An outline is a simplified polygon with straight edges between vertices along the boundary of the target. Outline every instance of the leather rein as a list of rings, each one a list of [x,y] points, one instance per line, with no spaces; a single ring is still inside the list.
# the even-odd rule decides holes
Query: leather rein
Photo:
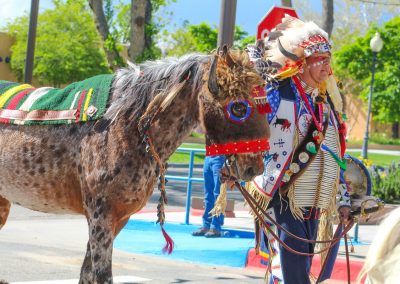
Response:
[[[230,180],[237,187],[252,210],[258,219],[262,223],[262,227],[269,232],[280,245],[293,254],[304,256],[313,256],[327,251],[327,255],[324,261],[318,278],[316,283],[319,283],[323,273],[327,264],[327,260],[333,247],[339,242],[343,236],[345,240],[347,265],[348,283],[350,284],[350,271],[348,250],[347,241],[347,234],[354,225],[354,221],[353,217],[347,225],[340,222],[332,239],[324,241],[312,240],[299,237],[290,232],[273,219],[257,202],[253,196],[241,185],[236,177],[230,174],[230,168],[226,163],[226,169],[228,170],[228,174],[221,173],[221,179],[224,181]],[[302,242],[315,244],[320,243],[329,243],[329,246],[317,252],[311,253],[300,252],[292,248],[279,238],[279,236],[275,233],[270,224],[272,224],[289,236]],[[339,234],[340,227],[344,230]],[[268,222],[264,220],[268,218]]]

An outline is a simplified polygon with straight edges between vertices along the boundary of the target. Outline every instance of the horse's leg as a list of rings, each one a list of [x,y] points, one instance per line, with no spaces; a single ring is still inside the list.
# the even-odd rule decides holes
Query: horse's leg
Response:
[[[5,225],[7,218],[9,214],[11,205],[9,201],[1,196],[0,197],[0,229]]]
[[[97,196],[90,199],[93,201],[89,203],[86,209],[86,214],[89,227],[89,240],[88,244],[90,249],[87,253],[87,260],[86,257],[81,272],[81,277],[83,284],[85,279],[91,279],[92,274],[93,283],[103,284],[104,283],[112,283],[112,263],[113,237],[113,227],[114,229],[112,207],[107,203],[106,198]],[[89,261],[90,259],[92,269],[90,269]]]
[[[81,270],[80,282],[78,283],[81,284],[92,283],[93,281],[93,274],[92,270],[93,270],[91,254],[90,242],[88,242],[87,245],[87,249],[84,261]],[[113,233],[114,239],[119,233],[129,220],[129,217],[127,217],[116,223],[114,227]]]
[[[93,283],[93,268],[92,264],[91,255],[90,243],[88,240],[86,254],[81,268],[80,279],[79,284],[86,284]]]

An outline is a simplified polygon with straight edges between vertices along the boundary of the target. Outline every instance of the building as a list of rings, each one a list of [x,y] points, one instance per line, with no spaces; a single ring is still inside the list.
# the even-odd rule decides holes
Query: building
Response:
[[[0,32],[0,80],[16,81],[16,78],[11,71],[10,62],[11,57],[11,53],[10,48],[13,42],[13,39],[7,34],[3,32]]]

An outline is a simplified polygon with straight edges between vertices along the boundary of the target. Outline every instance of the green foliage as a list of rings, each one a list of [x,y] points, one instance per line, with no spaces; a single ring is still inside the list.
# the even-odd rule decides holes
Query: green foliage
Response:
[[[166,50],[166,54],[170,56],[181,56],[189,52],[195,52],[210,53],[217,47],[218,35],[218,30],[216,26],[211,26],[205,22],[195,25],[191,24],[187,21],[185,21],[182,27],[171,33],[165,32],[163,39],[166,42],[170,43]],[[247,33],[240,26],[235,26],[234,37],[234,48],[244,48],[249,43],[255,43],[255,37],[246,37]]]
[[[382,51],[378,53],[375,78],[372,106],[373,119],[387,123],[392,123],[400,120],[400,41],[400,17],[398,16],[385,23],[383,27],[378,30],[384,43]],[[345,46],[334,54],[334,68],[337,74],[342,81],[351,80],[354,82],[347,91],[360,94],[361,98],[367,101],[370,90],[372,61],[372,52],[369,45],[370,40],[378,29],[373,26],[364,37],[357,37],[353,43]]]
[[[151,14],[151,19],[149,23],[146,23],[145,30],[145,36],[148,41],[142,54],[135,59],[136,62],[141,62],[150,59],[156,59],[161,57],[161,49],[156,44],[156,40],[161,31],[170,21],[169,16],[172,14],[164,10],[164,16],[157,16],[161,9],[176,1],[177,0],[151,0],[151,5],[152,9]],[[131,27],[131,3],[125,4],[124,1],[120,0],[118,4],[111,6],[112,0],[107,0],[104,4],[104,9],[106,13],[117,16],[111,17],[109,23],[109,27],[112,39],[118,47],[119,51],[121,51],[124,45],[135,39],[131,39],[130,31]]]
[[[383,134],[374,134],[369,140],[371,143],[383,145],[400,145],[400,139],[396,138],[390,138]]]
[[[400,203],[400,163],[394,163],[394,161],[391,165],[385,168],[373,167],[372,166],[370,170],[372,182],[373,195],[380,198],[387,203]]]
[[[93,20],[84,1],[60,1],[54,1],[55,6],[55,10],[46,10],[39,15],[37,31],[34,68],[33,75],[41,84],[51,84],[55,86],[81,80],[98,74],[111,72],[107,66],[107,64]],[[22,16],[6,26],[7,32],[15,38],[15,42],[11,48],[12,54],[11,67],[18,80],[22,81],[24,72],[28,30],[28,16]]]
[[[254,44],[256,41],[256,37],[254,36],[247,36],[249,37],[244,37],[244,38],[238,41],[234,44],[235,47],[242,50],[246,48],[248,44]]]

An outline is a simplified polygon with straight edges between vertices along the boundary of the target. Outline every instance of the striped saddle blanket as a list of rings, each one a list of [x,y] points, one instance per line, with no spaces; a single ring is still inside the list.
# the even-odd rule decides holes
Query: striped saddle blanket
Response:
[[[49,87],[35,88],[28,84],[21,84],[0,80],[0,123],[24,125],[51,124],[67,124],[98,120],[104,115],[109,97],[113,77],[112,73],[107,75],[100,75],[78,82],[73,83],[62,89],[53,88]]]

